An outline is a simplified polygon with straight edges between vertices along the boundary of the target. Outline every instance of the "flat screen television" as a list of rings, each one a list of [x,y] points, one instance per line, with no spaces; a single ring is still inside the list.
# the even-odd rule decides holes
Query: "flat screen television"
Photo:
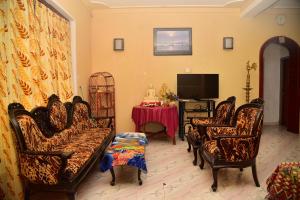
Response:
[[[205,99],[209,99],[218,98],[219,96],[219,75],[217,74],[177,74],[177,94],[180,100],[181,99],[198,99],[196,100]]]

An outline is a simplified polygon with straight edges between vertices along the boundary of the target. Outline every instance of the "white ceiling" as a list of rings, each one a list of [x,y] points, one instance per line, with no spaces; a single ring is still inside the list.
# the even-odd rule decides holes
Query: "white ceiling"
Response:
[[[100,5],[104,7],[111,8],[123,8],[146,7],[242,7],[248,0],[89,0],[89,2],[95,5]],[[274,8],[300,8],[300,0],[252,0],[251,4],[258,4],[267,5]]]
[[[242,2],[246,0],[90,0],[91,3],[100,4],[102,4],[110,8],[122,8],[127,7],[125,8],[134,7],[174,7],[183,6],[188,7],[192,6],[211,7],[224,7],[227,5],[238,2]]]
[[[278,1],[276,4],[275,2],[274,8],[300,8],[300,0],[282,0]]]

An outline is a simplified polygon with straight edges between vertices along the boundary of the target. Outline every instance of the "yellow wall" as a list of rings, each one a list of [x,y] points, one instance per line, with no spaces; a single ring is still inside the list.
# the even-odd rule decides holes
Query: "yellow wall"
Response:
[[[82,85],[83,95],[87,101],[88,88],[87,90],[88,83],[88,79],[91,73],[91,39],[90,35],[91,27],[91,15],[90,11],[85,4],[78,0],[74,1],[68,0],[56,0],[56,2],[66,10],[74,19],[76,23],[76,48],[77,52],[76,56],[77,62],[77,83],[78,95],[82,95],[80,87]]]
[[[116,9],[94,10],[92,20],[92,72],[107,71],[114,75],[116,84],[116,118],[117,131],[134,130],[134,124],[131,119],[131,111],[133,106],[139,104],[145,94],[148,85],[152,83],[158,91],[163,82],[176,92],[176,73],[185,73],[185,68],[190,68],[192,73],[218,73],[220,78],[220,100],[232,95],[236,95],[238,106],[245,101],[245,95],[242,89],[245,85],[246,73],[245,65],[247,61],[258,62],[260,46],[271,37],[281,35],[290,37],[300,44],[300,32],[299,25],[300,13],[293,11],[289,13],[283,9],[277,12],[285,14],[287,19],[285,26],[278,26],[275,21],[276,12],[269,12],[251,19],[241,19],[239,9],[195,8],[135,8],[133,9]],[[153,56],[153,31],[154,27],[191,27],[193,36],[193,56]],[[122,53],[113,51],[113,38],[122,37],[125,41],[125,49]],[[258,97],[258,70],[251,72],[251,86],[254,88],[251,97]],[[234,36],[234,50],[222,50],[222,40],[224,36]]]

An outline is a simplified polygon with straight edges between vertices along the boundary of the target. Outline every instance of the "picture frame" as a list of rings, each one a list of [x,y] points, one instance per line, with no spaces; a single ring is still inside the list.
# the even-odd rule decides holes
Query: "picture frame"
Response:
[[[233,49],[233,37],[223,37],[223,49]]]
[[[124,39],[122,38],[114,38],[113,43],[113,47],[114,51],[124,51]]]
[[[192,55],[192,28],[154,28],[153,31],[153,54],[156,56],[163,56],[182,55]]]

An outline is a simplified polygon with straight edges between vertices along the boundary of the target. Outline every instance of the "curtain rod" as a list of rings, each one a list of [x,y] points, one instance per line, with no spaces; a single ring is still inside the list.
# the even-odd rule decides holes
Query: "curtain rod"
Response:
[[[47,2],[45,1],[47,0],[37,0],[39,2],[43,4],[55,13],[69,22],[69,20],[64,16],[56,9],[51,5]],[[36,0],[35,0],[34,1],[34,5],[36,2]]]

